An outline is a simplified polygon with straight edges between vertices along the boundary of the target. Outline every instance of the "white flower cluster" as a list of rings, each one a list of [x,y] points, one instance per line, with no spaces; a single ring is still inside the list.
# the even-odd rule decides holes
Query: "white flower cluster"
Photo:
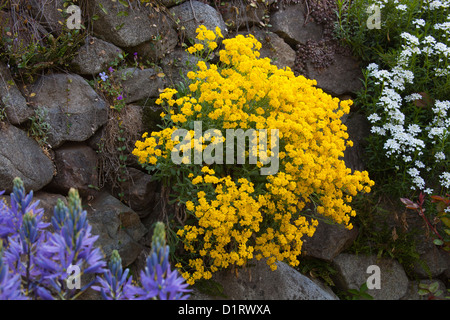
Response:
[[[428,2],[428,6],[429,10],[434,10],[443,8],[447,8],[450,6],[450,2],[447,0],[433,0],[435,1],[430,1]]]
[[[421,174],[425,171],[431,171],[419,159],[430,150],[436,150],[442,141],[448,140],[450,133],[450,101],[435,101],[432,109],[434,116],[432,122],[420,125],[413,123],[406,123],[406,117],[402,110],[402,106],[406,103],[410,103],[424,98],[420,93],[405,95],[405,85],[414,84],[414,73],[408,70],[412,59],[432,59],[437,62],[431,70],[436,77],[450,77],[450,65],[447,61],[450,57],[450,49],[446,44],[439,42],[431,35],[419,37],[403,31],[400,36],[405,42],[399,53],[396,65],[390,70],[380,70],[378,65],[374,63],[369,64],[367,69],[375,84],[381,86],[381,95],[377,102],[379,112],[370,114],[367,119],[373,124],[371,132],[386,137],[384,148],[387,156],[403,161],[413,184],[412,189],[417,190],[423,190],[428,193],[433,193],[432,189],[426,187],[426,183]],[[443,34],[447,39],[450,32],[450,14],[445,23],[437,23],[432,26],[436,31]],[[450,0],[428,1],[428,10],[435,10],[450,7]],[[450,173],[445,171],[439,176],[441,185],[446,188],[450,188]],[[441,163],[447,159],[443,150],[437,150],[434,155],[435,163]],[[418,29],[424,29],[426,21],[422,19],[416,19],[411,22]],[[394,0],[399,10],[404,9],[398,1]],[[381,5],[389,0],[380,0]],[[431,142],[432,146],[426,145]]]

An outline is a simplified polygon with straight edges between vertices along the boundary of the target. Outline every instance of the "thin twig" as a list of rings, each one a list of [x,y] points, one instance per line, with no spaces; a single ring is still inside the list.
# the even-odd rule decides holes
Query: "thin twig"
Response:
[[[310,14],[310,11],[308,3],[309,0],[305,0],[306,10],[307,8],[306,15],[304,23],[304,27],[306,25]]]
[[[193,15],[194,20],[198,23],[199,22],[195,14],[195,12],[192,2],[192,0],[190,0],[190,5]]]

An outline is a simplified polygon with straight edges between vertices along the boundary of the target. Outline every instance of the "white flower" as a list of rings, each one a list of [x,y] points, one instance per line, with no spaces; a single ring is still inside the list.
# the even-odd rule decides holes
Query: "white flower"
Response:
[[[437,137],[443,136],[444,132],[444,129],[441,127],[432,127],[428,129],[430,130],[429,131],[428,136],[430,139],[434,139],[435,136],[439,136]]]
[[[408,132],[413,136],[414,136],[422,131],[419,125],[415,124],[410,124],[408,127]]]
[[[445,0],[442,2],[439,0],[435,0],[430,3],[429,4],[429,9],[432,10],[438,9],[441,8],[445,8],[449,7],[449,3],[450,4],[447,0]]]
[[[421,176],[420,178],[420,173],[418,169],[414,168],[410,168],[407,172],[411,175],[413,184],[419,189],[424,189],[425,183],[424,179]],[[413,185],[412,189],[414,190],[416,189]]]
[[[424,191],[424,193],[431,194],[429,195],[433,194],[434,190],[430,188],[426,188]]]
[[[435,51],[436,51],[443,54],[446,57],[450,56],[450,48],[445,45],[445,44],[441,42],[437,42],[434,47]]]
[[[441,160],[445,160],[446,158],[445,154],[441,151],[437,152],[435,154],[435,158],[439,163]]]
[[[406,163],[413,161],[412,160],[411,156],[403,156],[403,161]]]
[[[438,77],[447,77],[450,73],[450,66],[448,67],[446,68],[448,69],[436,68],[434,69],[435,73],[435,76]]]
[[[436,100],[435,105],[432,109],[435,114],[445,117],[447,112],[450,108],[450,101],[446,100],[444,101]]]
[[[423,45],[424,44],[434,45],[436,42],[435,38],[433,36],[429,35],[425,37],[424,38],[422,41]]]
[[[386,130],[380,127],[374,126],[371,129],[371,133],[377,134],[382,136],[386,135]]]
[[[381,120],[381,118],[378,114],[374,113],[370,115],[367,119],[372,123],[374,123],[380,120]]]
[[[440,182],[442,186],[444,186],[446,188],[450,188],[450,172],[443,172],[439,177],[441,178]]]
[[[406,11],[408,7],[406,5],[402,4],[401,4],[397,6],[397,9],[402,11]]]
[[[446,31],[450,30],[450,22],[445,22],[443,23],[438,23],[433,26],[434,29],[437,30],[441,30]]]
[[[367,69],[369,72],[378,71],[378,67],[380,67],[375,63],[370,63],[367,67]]]
[[[422,99],[422,95],[421,95],[418,93],[414,93],[410,95],[409,95],[404,98],[406,102],[409,102]]]
[[[417,167],[418,168],[425,168],[425,165],[423,164],[424,163],[418,160],[417,161],[416,159],[415,164]]]
[[[419,40],[416,36],[412,35],[411,34],[406,32],[403,32],[399,35],[404,39],[405,39],[407,43],[411,45],[411,44],[416,46],[419,45]]]
[[[420,28],[421,26],[425,26],[425,22],[426,24],[425,20],[421,19],[416,19],[411,22],[415,25],[416,25],[416,28]]]

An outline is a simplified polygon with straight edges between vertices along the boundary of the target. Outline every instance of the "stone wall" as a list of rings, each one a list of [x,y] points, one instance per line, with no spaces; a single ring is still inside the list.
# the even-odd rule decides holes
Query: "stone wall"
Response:
[[[104,173],[99,165],[99,148],[110,120],[108,102],[88,84],[88,80],[106,69],[119,53],[137,54],[141,59],[151,62],[151,67],[129,69],[131,76],[123,83],[127,105],[123,112],[124,127],[133,128],[136,137],[145,130],[144,104],[156,98],[161,90],[181,81],[180,72],[187,73],[186,62],[195,62],[195,58],[186,53],[183,46],[195,37],[195,30],[201,23],[211,29],[219,25],[225,37],[232,37],[239,33],[255,35],[262,43],[261,57],[270,57],[279,68],[289,67],[295,71],[298,57],[298,46],[313,41],[321,41],[324,27],[311,18],[303,4],[295,3],[289,6],[282,6],[272,1],[261,1],[253,5],[243,5],[241,1],[228,1],[218,9],[199,1],[170,0],[158,1],[165,6],[146,6],[124,7],[117,1],[93,0],[83,2],[83,20],[95,16],[90,34],[67,70],[54,70],[38,75],[37,80],[27,86],[14,80],[6,63],[0,61],[0,108],[4,109],[7,120],[0,122],[0,190],[11,192],[13,178],[20,177],[28,190],[33,190],[43,206],[51,208],[57,198],[66,196],[70,187],[77,188],[82,196],[94,233],[100,235],[98,243],[107,256],[115,249],[119,250],[125,266],[136,267],[141,264],[150,244],[151,225],[160,217],[161,206],[160,199],[161,187],[129,157],[127,181],[121,185],[122,195],[106,185],[99,187],[98,180]],[[366,273],[368,265],[377,264],[382,270],[382,289],[370,291],[376,299],[402,299],[415,298],[412,279],[408,279],[399,263],[389,259],[380,261],[373,257],[361,257],[342,253],[357,238],[358,230],[348,231],[340,227],[323,224],[318,227],[315,237],[305,242],[305,255],[335,264],[337,270],[336,281],[342,289],[357,289],[370,276]],[[254,269],[250,268],[238,277],[225,272],[217,274],[214,279],[223,285],[226,297],[234,299],[337,299],[336,295],[315,279],[311,279],[282,263],[276,272],[269,271],[265,263],[256,263]],[[317,80],[319,88],[340,99],[352,98],[361,87],[361,70],[358,61],[341,50],[336,50],[325,67],[317,68],[313,60],[303,59],[303,75]],[[353,111],[343,119],[355,147],[346,150],[345,160],[351,169],[364,170],[363,154],[364,138],[368,133],[367,120]],[[44,32],[56,34],[61,32],[63,1],[46,1],[45,7],[32,7],[31,16]],[[26,127],[29,119],[40,106],[49,110],[46,118],[49,128],[46,144],[42,145],[27,135]],[[449,273],[449,258],[436,251],[426,250],[422,254],[432,260],[433,278]],[[418,269],[417,274],[419,279],[427,278],[429,274]],[[210,298],[199,293],[193,298]],[[9,13],[6,8],[2,13],[3,20]]]

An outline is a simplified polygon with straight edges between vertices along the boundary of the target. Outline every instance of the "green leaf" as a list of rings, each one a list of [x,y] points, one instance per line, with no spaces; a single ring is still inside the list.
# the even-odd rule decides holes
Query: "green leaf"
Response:
[[[102,11],[106,14],[108,14],[107,10],[105,9],[101,3],[99,3],[99,6]]]
[[[432,282],[434,283],[430,284],[429,288],[428,288],[430,292],[434,292],[433,293],[437,291],[439,287],[439,283],[437,282]]]
[[[117,17],[126,17],[130,14],[126,11],[121,11],[117,13]]]
[[[122,28],[123,28],[123,27],[125,23],[123,23],[119,25],[114,28],[118,31]]]
[[[443,245],[443,241],[439,239],[434,239],[433,242],[434,244],[439,246],[442,245]]]
[[[128,8],[129,6],[127,2],[123,0],[119,0],[119,3]]]
[[[424,289],[419,289],[418,292],[419,295],[425,295],[429,294],[429,291]]]
[[[374,298],[369,294],[365,292],[363,292],[362,294],[361,292],[361,297],[368,300],[373,300]]]

